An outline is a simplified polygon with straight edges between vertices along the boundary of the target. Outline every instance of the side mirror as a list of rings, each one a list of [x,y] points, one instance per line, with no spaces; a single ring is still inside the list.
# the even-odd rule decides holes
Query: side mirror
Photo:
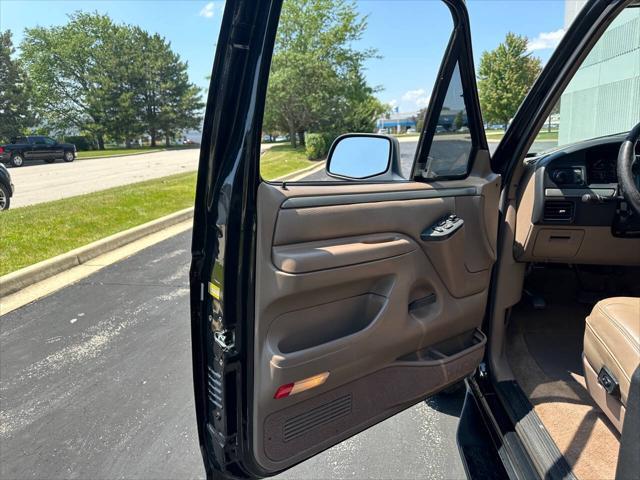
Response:
[[[342,135],[335,139],[329,151],[326,166],[326,173],[331,177],[348,180],[360,180],[374,178],[378,180],[393,180],[402,179],[400,164],[400,151],[398,139],[392,136],[373,134],[353,134]]]

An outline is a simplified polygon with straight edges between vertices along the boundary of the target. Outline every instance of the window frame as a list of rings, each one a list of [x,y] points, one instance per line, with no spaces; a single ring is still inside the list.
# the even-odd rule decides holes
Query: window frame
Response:
[[[452,22],[452,29],[446,46],[443,51],[443,55],[425,116],[425,121],[420,134],[417,147],[413,157],[412,165],[407,178],[389,180],[388,178],[377,179],[373,177],[358,180],[350,179],[352,183],[368,184],[406,183],[416,181],[423,183],[452,179],[462,179],[468,177],[471,167],[472,160],[479,149],[488,149],[478,102],[477,108],[471,108],[468,99],[468,95],[464,95],[464,101],[469,125],[471,126],[471,115],[474,119],[479,119],[482,129],[481,133],[469,128],[472,139],[472,146],[469,156],[467,171],[464,175],[427,179],[423,177],[416,171],[416,167],[423,155],[426,161],[428,153],[424,148],[426,142],[432,142],[438,118],[437,115],[430,135],[424,135],[430,126],[426,121],[432,113],[437,96],[442,95],[440,109],[448,89],[456,62],[460,62],[460,73],[463,92],[467,93],[469,87],[477,99],[477,91],[470,36],[465,34],[465,25],[469,25],[468,12],[457,5],[455,0],[440,0],[449,10]],[[268,180],[262,177],[260,170],[260,162],[261,154],[257,159],[257,165],[259,181],[277,185],[282,184],[309,185],[343,185],[346,180],[298,180],[294,182],[284,180]],[[265,90],[257,117],[261,133],[266,103],[267,88],[270,72],[271,55],[267,67],[267,79]],[[263,135],[257,135],[258,153]],[[270,55],[275,51],[275,36],[274,42],[271,46]],[[470,67],[471,73],[471,79],[465,78]],[[441,80],[446,80],[446,88],[437,88],[443,86]],[[279,17],[275,25],[276,35],[279,24]],[[279,9],[282,3],[287,0],[279,0]],[[466,49],[469,55],[464,55]]]
[[[446,52],[440,67],[435,87],[430,100],[424,119],[424,123],[417,149],[411,176],[412,180],[427,183],[438,181],[464,179],[468,177],[473,167],[473,162],[479,150],[489,150],[487,142],[479,103],[472,49],[471,38],[461,25],[469,24],[467,12],[457,8],[454,3],[444,0],[451,12],[454,22],[454,29]],[[471,142],[471,148],[468,155],[466,173],[456,175],[440,175],[436,177],[428,178],[423,177],[423,173],[429,170],[429,157],[440,115],[447,94],[452,81],[456,65],[458,65]],[[462,22],[460,15],[466,16]]]

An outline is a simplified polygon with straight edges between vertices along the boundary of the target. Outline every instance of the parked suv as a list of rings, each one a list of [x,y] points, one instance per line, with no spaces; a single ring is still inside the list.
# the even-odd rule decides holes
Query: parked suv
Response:
[[[10,174],[8,170],[4,165],[0,163],[0,211],[9,209],[10,204],[10,200],[13,194],[14,190],[14,186],[11,180]]]
[[[46,136],[26,136],[14,138],[9,144],[0,147],[0,160],[4,163],[8,163],[15,167],[19,167],[23,165],[25,160],[42,160],[47,163],[52,163],[57,159],[62,159],[66,162],[72,162],[76,157],[76,146],[73,144],[63,143],[59,143],[55,140]]]

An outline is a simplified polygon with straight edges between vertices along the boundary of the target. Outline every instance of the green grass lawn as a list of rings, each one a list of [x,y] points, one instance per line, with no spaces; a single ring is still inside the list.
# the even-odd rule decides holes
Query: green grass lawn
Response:
[[[293,148],[290,144],[273,146],[262,154],[260,160],[260,173],[263,179],[268,180],[273,180],[277,178],[288,174],[311,166],[319,163],[307,159],[304,147]]]
[[[5,274],[74,249],[105,237],[193,205],[194,199],[196,172],[166,177],[65,199],[16,209],[0,213],[0,276]]]
[[[558,131],[553,131],[549,132],[543,129],[543,130],[539,132],[536,138],[537,141],[552,140],[558,141]],[[486,134],[488,140],[495,141],[501,140],[503,137],[505,132],[501,130],[496,131],[487,131]]]
[[[558,131],[553,131],[549,132],[544,130],[539,132],[536,138],[536,140],[553,140],[557,141],[558,139]]]

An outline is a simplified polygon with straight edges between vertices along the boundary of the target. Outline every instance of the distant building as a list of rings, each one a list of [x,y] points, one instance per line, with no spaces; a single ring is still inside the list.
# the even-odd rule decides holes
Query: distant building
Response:
[[[560,103],[559,144],[565,144],[599,136],[626,131],[640,120],[640,8],[626,8],[613,22],[586,58],[563,94]],[[565,5],[565,29],[571,23],[586,1],[566,0]]]
[[[417,119],[420,112],[409,112],[405,113],[392,113],[380,118],[376,122],[376,131],[385,130],[391,133],[400,133],[405,132],[411,128],[415,129],[417,124]]]
[[[418,112],[408,112],[406,113],[395,113],[389,114],[382,118],[379,118],[376,123],[376,131],[386,130],[390,133],[402,133],[411,128],[416,130],[418,117],[424,113]],[[454,126],[456,119],[460,114],[460,109],[448,109],[444,106],[439,117],[438,125],[443,127],[447,131],[455,130]],[[462,111],[461,126],[467,126],[468,122],[466,111]]]
[[[460,127],[468,127],[468,120],[465,108],[449,108],[445,105],[442,109],[439,116],[438,121],[438,125],[442,127],[447,131],[452,131],[456,130],[456,118],[460,117],[459,122]]]

